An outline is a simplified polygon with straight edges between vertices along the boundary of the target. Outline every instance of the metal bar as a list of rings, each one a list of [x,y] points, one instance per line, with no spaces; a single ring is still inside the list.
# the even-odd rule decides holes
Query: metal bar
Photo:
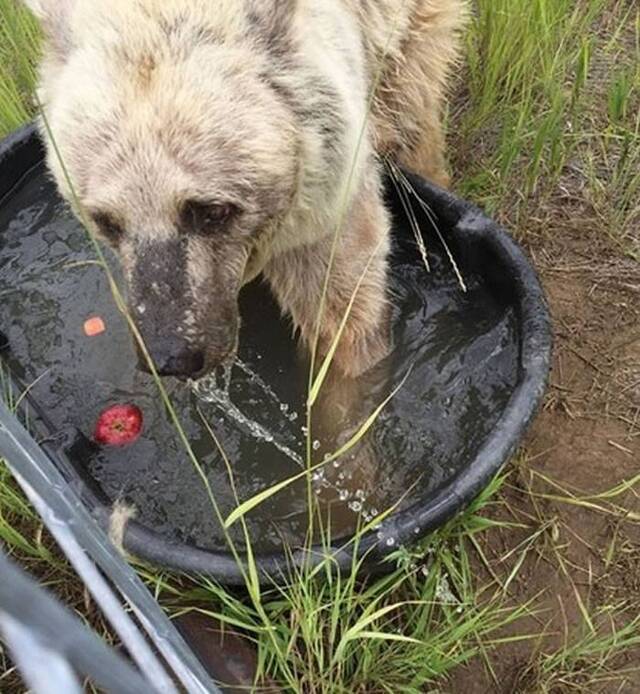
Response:
[[[69,528],[63,523],[57,522],[49,507],[43,500],[24,480],[19,474],[14,472],[15,478],[67,557],[69,561],[89,591],[127,650],[149,682],[153,682],[157,691],[163,694],[177,694],[175,687],[151,649],[149,645],[134,623],[124,610],[121,603],[102,575],[84,551]]]
[[[110,542],[105,533],[49,458],[10,411],[4,402],[0,401],[0,456],[4,457],[11,470],[19,476],[37,496],[46,503],[48,518],[42,518],[52,532],[60,526],[67,527],[80,545],[113,583],[140,619],[148,634],[189,694],[220,694],[220,689],[215,685],[191,650],[134,571],[123,559]]]
[[[12,655],[28,683],[32,685],[38,694],[58,691],[62,694],[74,694],[73,679],[69,687],[68,671],[60,664],[66,660],[80,672],[91,677],[95,683],[107,691],[119,694],[146,694],[157,691],[123,658],[110,649],[107,645],[59,604],[49,593],[40,587],[27,575],[11,563],[4,555],[0,554],[0,624],[12,647]],[[44,661],[39,660],[48,650],[58,654],[58,660],[54,663],[48,658]],[[47,679],[51,685],[54,677],[59,684],[65,682],[66,690],[48,688]],[[55,669],[49,669],[55,663]]]
[[[30,690],[38,694],[82,694],[82,689],[67,660],[57,652],[43,645],[38,639],[32,627],[24,625],[6,614],[0,613],[0,629],[11,652],[12,657]]]

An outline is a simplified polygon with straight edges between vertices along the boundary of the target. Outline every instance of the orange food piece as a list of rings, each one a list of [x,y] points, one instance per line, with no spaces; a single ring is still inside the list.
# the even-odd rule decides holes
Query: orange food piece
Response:
[[[91,337],[96,336],[102,333],[106,330],[105,324],[102,318],[98,316],[94,316],[86,320],[84,324],[84,331],[87,336]]]

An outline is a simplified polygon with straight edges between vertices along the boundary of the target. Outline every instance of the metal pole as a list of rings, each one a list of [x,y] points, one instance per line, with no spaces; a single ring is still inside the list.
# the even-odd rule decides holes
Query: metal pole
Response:
[[[13,415],[4,402],[0,401],[0,453],[19,480],[26,484],[25,490],[42,501],[43,520],[53,535],[70,547],[68,535],[84,550],[117,588],[140,619],[149,636],[168,663],[189,694],[219,694],[220,690],[209,677],[201,664],[132,568],[125,562],[96,521],[50,459]]]
[[[13,657],[26,680],[38,694],[74,694],[81,691],[69,665],[84,675],[90,676],[95,683],[107,691],[117,694],[148,694],[159,690],[143,678],[133,667],[74,617],[32,579],[11,563],[4,555],[0,554],[0,625],[11,648]]]

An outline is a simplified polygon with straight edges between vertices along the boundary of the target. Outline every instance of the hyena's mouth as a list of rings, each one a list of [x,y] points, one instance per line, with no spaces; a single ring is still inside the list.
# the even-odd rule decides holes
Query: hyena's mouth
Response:
[[[197,341],[189,340],[179,334],[152,334],[142,326],[140,327],[147,354],[138,347],[138,364],[142,371],[151,372],[149,360],[153,362],[156,373],[161,376],[170,376],[185,380],[189,379],[196,380],[209,373],[219,366],[234,360],[238,349],[239,333],[239,318],[234,318],[205,334],[199,336]]]
[[[183,379],[198,378],[207,372],[206,350],[195,347],[183,339],[172,337],[165,337],[145,344],[148,354],[145,354],[138,348],[138,364],[140,369],[149,373],[153,372],[148,360],[152,361],[157,374],[161,376],[172,376]]]

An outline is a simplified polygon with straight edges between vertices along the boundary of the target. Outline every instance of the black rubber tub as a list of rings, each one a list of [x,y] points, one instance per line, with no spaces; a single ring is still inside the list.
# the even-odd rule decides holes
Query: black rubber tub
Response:
[[[167,414],[151,380],[137,371],[127,327],[112,301],[102,270],[90,262],[94,255],[85,233],[59,198],[44,169],[42,147],[33,127],[27,127],[0,143],[0,355],[5,383],[21,394],[21,411],[37,440],[100,523],[107,527],[117,498],[136,506],[138,516],[126,526],[123,543],[129,552],[161,567],[210,575],[227,584],[242,584],[241,573],[225,544],[196,471],[182,459],[167,427]],[[384,569],[384,558],[399,546],[412,543],[463,510],[490,481],[517,448],[543,396],[549,369],[552,338],[545,297],[529,260],[506,232],[474,206],[409,174],[410,188],[389,184],[388,200],[394,215],[394,332],[398,349],[391,371],[398,383],[413,362],[411,377],[384,411],[372,440],[382,462],[371,486],[388,492],[413,489],[395,511],[358,543],[368,571]],[[242,292],[243,329],[233,402],[216,400],[211,420],[237,460],[233,460],[241,500],[295,472],[300,393],[288,371],[295,360],[289,325],[282,319],[266,287],[256,282]],[[304,491],[294,485],[278,499],[266,502],[248,518],[249,528],[262,538],[254,548],[262,574],[277,579],[290,561],[316,560],[320,550],[302,550]],[[145,435],[127,450],[104,451],[91,439],[96,415],[106,404],[125,401],[140,402],[145,413]],[[185,386],[169,385],[212,489],[223,496],[227,470],[203,442],[196,414],[203,406]],[[356,517],[369,502],[367,518],[377,515],[385,500],[377,500],[375,509],[363,489],[339,491]],[[338,563],[346,569],[352,560],[349,534],[336,533],[332,547]],[[83,322],[96,313],[106,320],[107,332],[91,341],[82,332]],[[427,272],[416,238],[418,224],[431,269]],[[247,425],[244,414],[257,421],[269,409],[268,430],[262,425]],[[329,484],[347,484],[337,470]],[[223,500],[223,515],[234,508]]]

